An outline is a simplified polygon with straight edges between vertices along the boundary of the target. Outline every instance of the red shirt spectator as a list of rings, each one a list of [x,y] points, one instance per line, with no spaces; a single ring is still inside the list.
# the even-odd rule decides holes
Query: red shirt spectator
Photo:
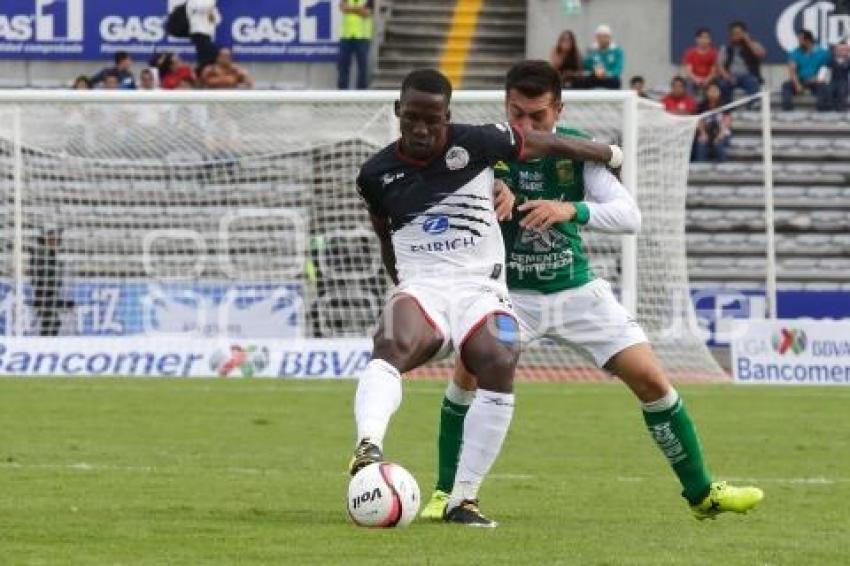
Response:
[[[159,67],[160,81],[162,89],[179,89],[184,81],[189,81],[194,84],[196,80],[195,74],[191,67],[182,62],[178,54],[167,54],[161,62]]]
[[[696,32],[695,44],[686,51],[683,58],[684,74],[686,79],[693,83],[696,87],[703,88],[714,79],[716,72],[716,67],[718,55],[716,48],[712,45],[712,41],[710,33],[706,28],[701,28]]]
[[[697,102],[695,98],[687,92],[685,80],[681,77],[677,76],[672,79],[671,84],[671,90],[661,101],[667,111],[673,114],[686,115],[690,115],[695,114],[697,107]]]
[[[710,47],[706,50],[702,50],[698,47],[692,47],[687,50],[683,59],[683,64],[691,67],[694,76],[703,80],[707,79],[712,72],[717,60],[717,51],[714,47]]]

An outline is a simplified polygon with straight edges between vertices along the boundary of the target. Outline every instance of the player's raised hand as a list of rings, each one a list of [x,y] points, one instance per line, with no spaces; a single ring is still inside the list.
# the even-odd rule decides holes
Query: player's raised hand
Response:
[[[496,216],[499,221],[512,220],[512,215],[513,207],[515,203],[515,195],[503,181],[496,179],[494,185],[494,200]]]
[[[575,217],[576,209],[573,203],[544,200],[532,200],[524,203],[517,208],[526,215],[520,221],[520,226],[527,229],[532,229],[541,231],[547,230],[553,225],[559,222],[570,221]]]

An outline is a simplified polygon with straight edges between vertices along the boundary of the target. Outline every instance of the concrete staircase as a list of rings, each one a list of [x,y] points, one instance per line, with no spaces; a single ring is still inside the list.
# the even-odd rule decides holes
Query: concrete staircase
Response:
[[[460,39],[453,37],[449,40],[448,35],[452,25],[456,2],[452,0],[394,0],[384,27],[384,41],[379,47],[377,69],[373,74],[372,89],[397,89],[403,77],[412,69],[424,67],[440,68],[441,61],[445,70],[458,69],[464,64],[466,38],[471,37],[461,87],[468,89],[497,89],[503,86],[504,74],[511,65],[525,57],[526,5],[525,0],[484,0],[476,23],[473,8],[464,8],[465,0],[458,0],[461,4],[459,16],[454,28]]]

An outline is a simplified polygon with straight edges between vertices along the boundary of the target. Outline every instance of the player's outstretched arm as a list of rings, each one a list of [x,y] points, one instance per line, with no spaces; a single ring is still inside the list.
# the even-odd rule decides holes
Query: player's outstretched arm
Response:
[[[370,214],[370,219],[374,230],[379,239],[382,260],[387,272],[394,284],[398,284],[399,281],[396,266],[396,259],[391,239],[390,223],[389,218],[372,214]]]
[[[572,137],[558,136],[553,133],[529,130],[524,133],[524,141],[522,157],[526,159],[533,159],[546,156],[557,156],[582,161],[604,163],[613,168],[621,167],[623,157],[622,150],[617,146],[611,146],[583,139]]]

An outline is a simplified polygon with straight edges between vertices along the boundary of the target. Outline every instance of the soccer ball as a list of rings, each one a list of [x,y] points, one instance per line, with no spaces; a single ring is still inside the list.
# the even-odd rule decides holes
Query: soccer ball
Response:
[[[412,475],[400,465],[388,462],[377,462],[364,467],[350,480],[348,491],[348,512],[353,521],[360,526],[388,528],[409,525],[418,513],[420,503],[420,492],[418,484]]]

